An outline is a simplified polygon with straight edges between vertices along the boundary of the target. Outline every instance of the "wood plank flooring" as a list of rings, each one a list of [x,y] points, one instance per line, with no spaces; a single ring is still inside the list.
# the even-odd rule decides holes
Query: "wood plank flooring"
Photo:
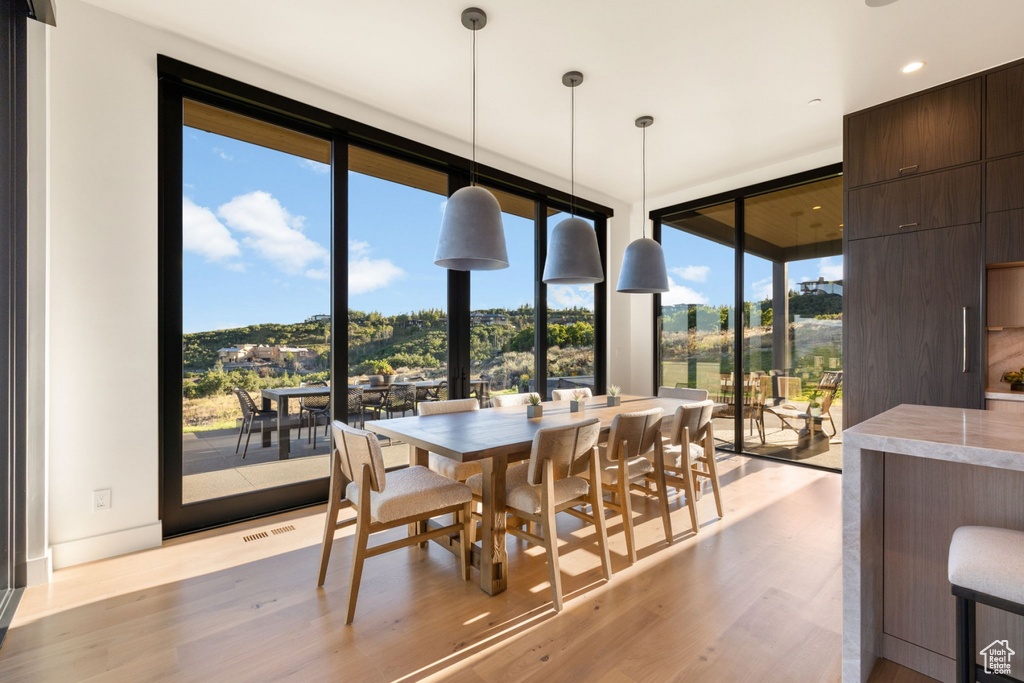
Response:
[[[565,612],[552,612],[543,550],[509,538],[509,590],[492,598],[458,576],[457,559],[439,547],[402,549],[367,561],[354,625],[344,626],[347,575],[352,547],[351,528],[339,533],[324,589],[315,589],[323,507],[297,511],[174,540],[157,549],[59,570],[50,585],[28,589],[0,655],[0,681],[224,681],[279,680],[410,681],[415,680],[536,681],[839,681],[841,652],[841,524],[839,475],[733,455],[719,460],[726,520],[716,519],[712,495],[698,502],[702,525],[700,535],[690,533],[688,511],[673,497],[674,544],[666,545],[657,505],[634,496],[639,563],[628,567],[620,518],[608,518],[614,579],[603,582],[593,529],[564,514],[558,518]],[[268,537],[245,542],[242,537],[263,531]]]

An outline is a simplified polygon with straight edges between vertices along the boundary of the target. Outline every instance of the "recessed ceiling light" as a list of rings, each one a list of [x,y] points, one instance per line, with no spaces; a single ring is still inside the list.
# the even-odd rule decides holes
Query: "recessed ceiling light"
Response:
[[[816,98],[808,101],[807,104],[810,106],[815,106],[821,104],[821,100],[820,98]]]
[[[812,210],[820,210],[822,208],[819,204],[819,206],[814,206],[813,205]]]
[[[915,72],[923,68],[927,63],[923,61],[912,61],[904,66],[901,70],[902,73],[907,74]]]

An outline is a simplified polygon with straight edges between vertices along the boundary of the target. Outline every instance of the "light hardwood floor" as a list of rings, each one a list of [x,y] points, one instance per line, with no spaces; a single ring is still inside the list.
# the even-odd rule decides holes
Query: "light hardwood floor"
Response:
[[[292,512],[170,541],[161,548],[57,571],[50,585],[28,589],[0,656],[0,681],[288,680],[401,681],[419,680],[732,681],[838,681],[841,673],[841,524],[839,475],[736,456],[720,459],[725,519],[718,520],[710,494],[701,499],[701,533],[691,534],[687,509],[671,498],[675,544],[667,546],[656,501],[633,498],[639,563],[628,567],[620,518],[608,518],[614,579],[604,583],[590,528],[573,518],[558,519],[565,611],[553,613],[543,550],[509,538],[509,590],[492,598],[458,576],[455,557],[437,546],[405,549],[366,561],[355,624],[344,627],[347,579],[352,546],[351,528],[339,533],[324,589],[315,589],[324,507]],[[243,537],[263,531],[268,537],[246,542]],[[293,531],[270,533],[292,525]]]

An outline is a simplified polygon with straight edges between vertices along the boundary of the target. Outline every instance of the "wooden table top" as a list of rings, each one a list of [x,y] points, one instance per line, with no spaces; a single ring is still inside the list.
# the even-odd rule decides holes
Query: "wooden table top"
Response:
[[[528,453],[536,432],[542,428],[562,426],[594,418],[600,418],[602,433],[607,432],[615,415],[661,407],[665,412],[665,417],[670,421],[678,405],[698,402],[684,399],[630,396],[623,395],[620,407],[607,407],[605,395],[586,399],[586,410],[578,413],[571,413],[569,401],[544,402],[543,417],[530,419],[526,417],[526,406],[495,407],[483,410],[427,416],[416,416],[366,422],[365,428],[376,433],[405,441],[413,446],[434,452],[459,461],[475,461],[494,456]]]
[[[273,400],[277,400],[281,398],[308,397],[317,397],[330,395],[331,391],[331,387],[317,386],[307,386],[305,387],[292,387],[266,388],[261,391],[261,395],[265,398]]]

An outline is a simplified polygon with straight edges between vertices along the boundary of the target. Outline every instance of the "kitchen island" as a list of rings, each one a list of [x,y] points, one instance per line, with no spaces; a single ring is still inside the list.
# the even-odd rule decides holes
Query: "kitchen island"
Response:
[[[952,683],[955,676],[955,606],[946,573],[949,542],[955,528],[965,525],[982,525],[1024,530],[1024,419],[1019,415],[979,410],[911,405],[900,405],[844,431],[843,514],[843,678],[846,683],[866,681],[877,658],[883,657],[937,679]],[[979,648],[996,639],[1009,639],[1012,646],[1024,646],[1024,619],[979,606],[977,620]],[[1024,666],[1014,661],[1013,675],[1023,677]]]

